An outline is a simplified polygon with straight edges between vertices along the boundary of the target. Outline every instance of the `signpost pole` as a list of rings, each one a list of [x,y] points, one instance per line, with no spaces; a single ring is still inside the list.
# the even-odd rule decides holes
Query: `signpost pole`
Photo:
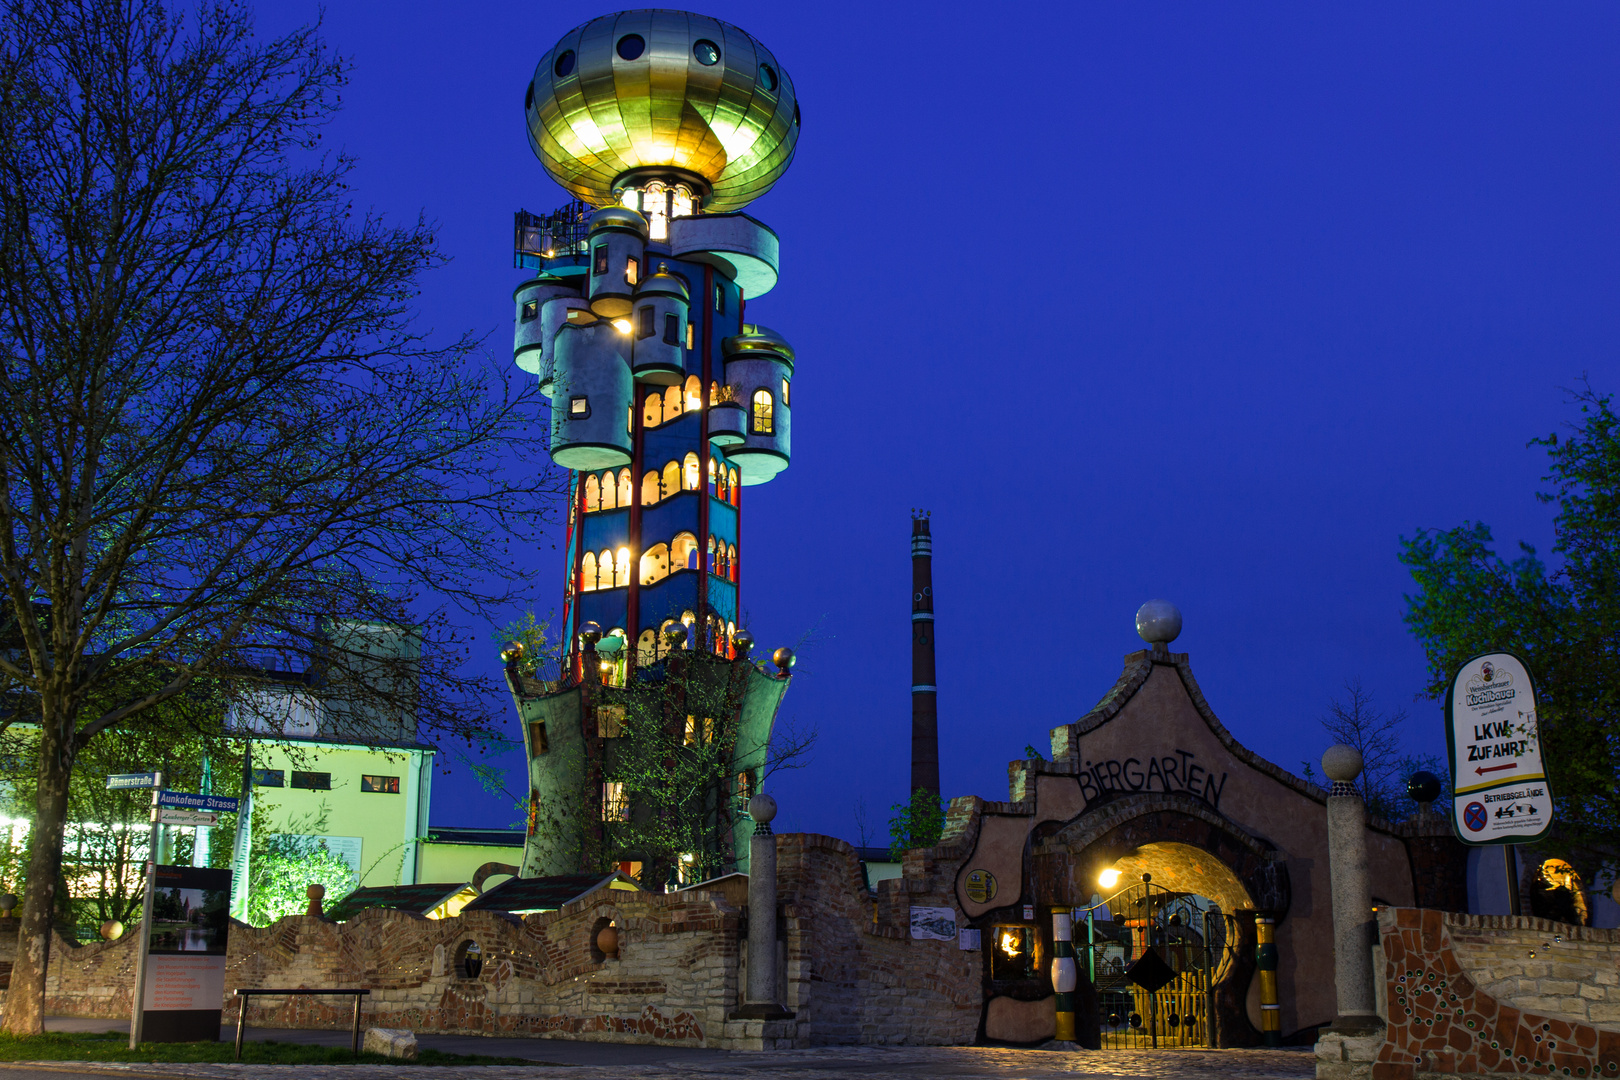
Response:
[[[129,1049],[134,1050],[142,1039],[143,1030],[145,976],[148,960],[148,950],[154,902],[155,876],[161,832],[159,801],[162,789],[163,775],[161,771],[156,774],[152,792],[149,854],[138,939],[130,1031]]]

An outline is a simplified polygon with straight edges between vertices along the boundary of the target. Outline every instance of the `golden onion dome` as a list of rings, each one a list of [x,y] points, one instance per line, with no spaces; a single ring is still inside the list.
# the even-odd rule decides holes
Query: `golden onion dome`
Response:
[[[664,295],[678,298],[687,302],[690,297],[689,288],[682,278],[668,272],[666,264],[660,264],[659,269],[643,281],[637,288],[635,294],[638,298],[653,295]]]
[[[637,211],[622,206],[609,206],[595,212],[591,217],[587,232],[593,234],[605,229],[616,228],[636,232],[645,240],[648,235],[648,225],[646,219]]]
[[[791,162],[799,129],[799,113],[792,81],[771,53],[745,31],[716,19],[677,10],[642,9],[598,17],[569,32],[541,59],[526,96],[526,119],[531,145],[551,177],[575,196],[598,207],[617,201],[616,188],[641,176],[690,183],[707,211],[737,211],[770,189]]]
[[[794,359],[794,351],[790,344],[777,332],[758,324],[743,324],[743,333],[723,339],[722,348],[726,356],[741,356],[753,353],[777,355],[791,364]]]

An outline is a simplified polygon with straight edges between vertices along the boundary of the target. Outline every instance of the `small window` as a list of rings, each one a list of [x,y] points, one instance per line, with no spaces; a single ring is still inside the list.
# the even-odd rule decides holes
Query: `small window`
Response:
[[[463,943],[456,952],[454,968],[457,976],[466,979],[478,979],[481,973],[483,964],[482,949],[476,941],[469,940]]]
[[[573,50],[565,50],[556,60],[554,66],[554,74],[560,78],[568,76],[574,70],[576,58]]]
[[[597,709],[598,731],[601,738],[617,738],[622,737],[626,713],[625,705],[599,705]]]
[[[721,55],[719,47],[712,41],[705,39],[700,39],[693,45],[693,55],[702,66],[712,66],[718,62]]]
[[[400,778],[396,776],[389,776],[362,774],[361,792],[396,794],[400,794]]]
[[[754,393],[752,401],[752,423],[751,428],[753,434],[769,435],[774,433],[774,404],[772,396],[768,390],[761,388]]]
[[[714,309],[717,314],[725,314],[725,294],[723,286],[718,283],[715,286],[715,298]]]
[[[585,418],[590,416],[590,410],[587,396],[573,396],[570,402],[570,416],[576,418]]]
[[[736,792],[739,799],[745,802],[751,798],[753,793],[752,777],[748,771],[740,771],[736,776]]]
[[[680,342],[680,317],[674,313],[666,313],[665,326],[663,338],[664,343],[678,346]]]
[[[630,257],[627,261],[625,271],[625,279],[628,284],[633,285],[638,284],[639,274],[639,260],[634,257]]]
[[[283,770],[277,770],[254,768],[252,772],[252,784],[256,786],[280,788],[285,786],[285,775]]]
[[[603,821],[614,822],[624,822],[629,820],[629,809],[623,783],[616,781],[603,782],[601,815]]]
[[[594,249],[593,275],[605,275],[608,271],[608,263],[609,253],[607,245],[600,245]]]
[[[784,407],[789,407],[790,403],[790,380],[784,377],[781,381],[781,402]]]
[[[548,753],[549,747],[546,725],[544,721],[530,722],[528,726],[530,752],[533,755]]]
[[[523,302],[521,309],[521,321],[526,322],[533,321],[538,315],[538,300],[528,300]]]
[[[639,34],[627,34],[618,41],[616,50],[620,58],[627,61],[637,60],[643,53],[645,49],[645,39]]]
[[[291,787],[296,789],[331,790],[331,774],[327,772],[293,771],[291,777]]]
[[[759,76],[761,85],[768,91],[774,92],[778,86],[778,77],[772,65],[762,63],[759,68]]]
[[[655,310],[651,305],[641,307],[638,311],[638,326],[637,335],[638,339],[644,339],[652,336],[655,331]]]
[[[685,340],[686,349],[691,350],[695,348],[695,338],[693,325],[689,322],[686,327]]]

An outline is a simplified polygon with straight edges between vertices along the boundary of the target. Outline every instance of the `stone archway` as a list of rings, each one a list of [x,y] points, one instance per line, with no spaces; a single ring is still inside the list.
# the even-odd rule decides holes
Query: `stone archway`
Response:
[[[1229,953],[1215,984],[1211,1032],[1218,1046],[1256,1045],[1261,1037],[1248,1017],[1247,996],[1255,968],[1255,911],[1264,910],[1281,919],[1291,902],[1286,868],[1273,848],[1243,831],[1202,801],[1176,792],[1123,795],[1076,817],[1034,841],[1032,859],[1037,899],[1042,904],[1079,907],[1108,892],[1097,884],[1103,870],[1116,870],[1122,885],[1149,873],[1155,885],[1216,901],[1224,912],[1236,916]],[[1084,986],[1077,1002],[1077,1025],[1083,1040],[1099,1026],[1096,1000]]]

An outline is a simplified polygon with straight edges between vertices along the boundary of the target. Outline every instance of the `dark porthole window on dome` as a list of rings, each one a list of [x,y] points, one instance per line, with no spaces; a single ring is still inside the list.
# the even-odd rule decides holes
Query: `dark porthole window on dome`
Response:
[[[524,105],[525,109],[532,108],[534,92],[533,84],[531,82],[526,88],[524,100]]]
[[[801,117],[799,103],[795,103],[793,118],[793,122],[796,127],[801,124]]]
[[[700,64],[707,66],[712,66],[720,60],[720,48],[713,42],[706,39],[700,39],[693,45],[693,54]]]
[[[759,68],[759,73],[760,81],[766,90],[773,91],[777,90],[778,81],[776,71],[768,64],[761,64]]]
[[[576,58],[573,50],[565,50],[557,59],[554,65],[554,72],[557,77],[565,77],[574,71]]]
[[[619,39],[616,48],[617,53],[620,58],[627,61],[635,60],[643,54],[645,47],[645,40],[639,34],[629,34]]]

